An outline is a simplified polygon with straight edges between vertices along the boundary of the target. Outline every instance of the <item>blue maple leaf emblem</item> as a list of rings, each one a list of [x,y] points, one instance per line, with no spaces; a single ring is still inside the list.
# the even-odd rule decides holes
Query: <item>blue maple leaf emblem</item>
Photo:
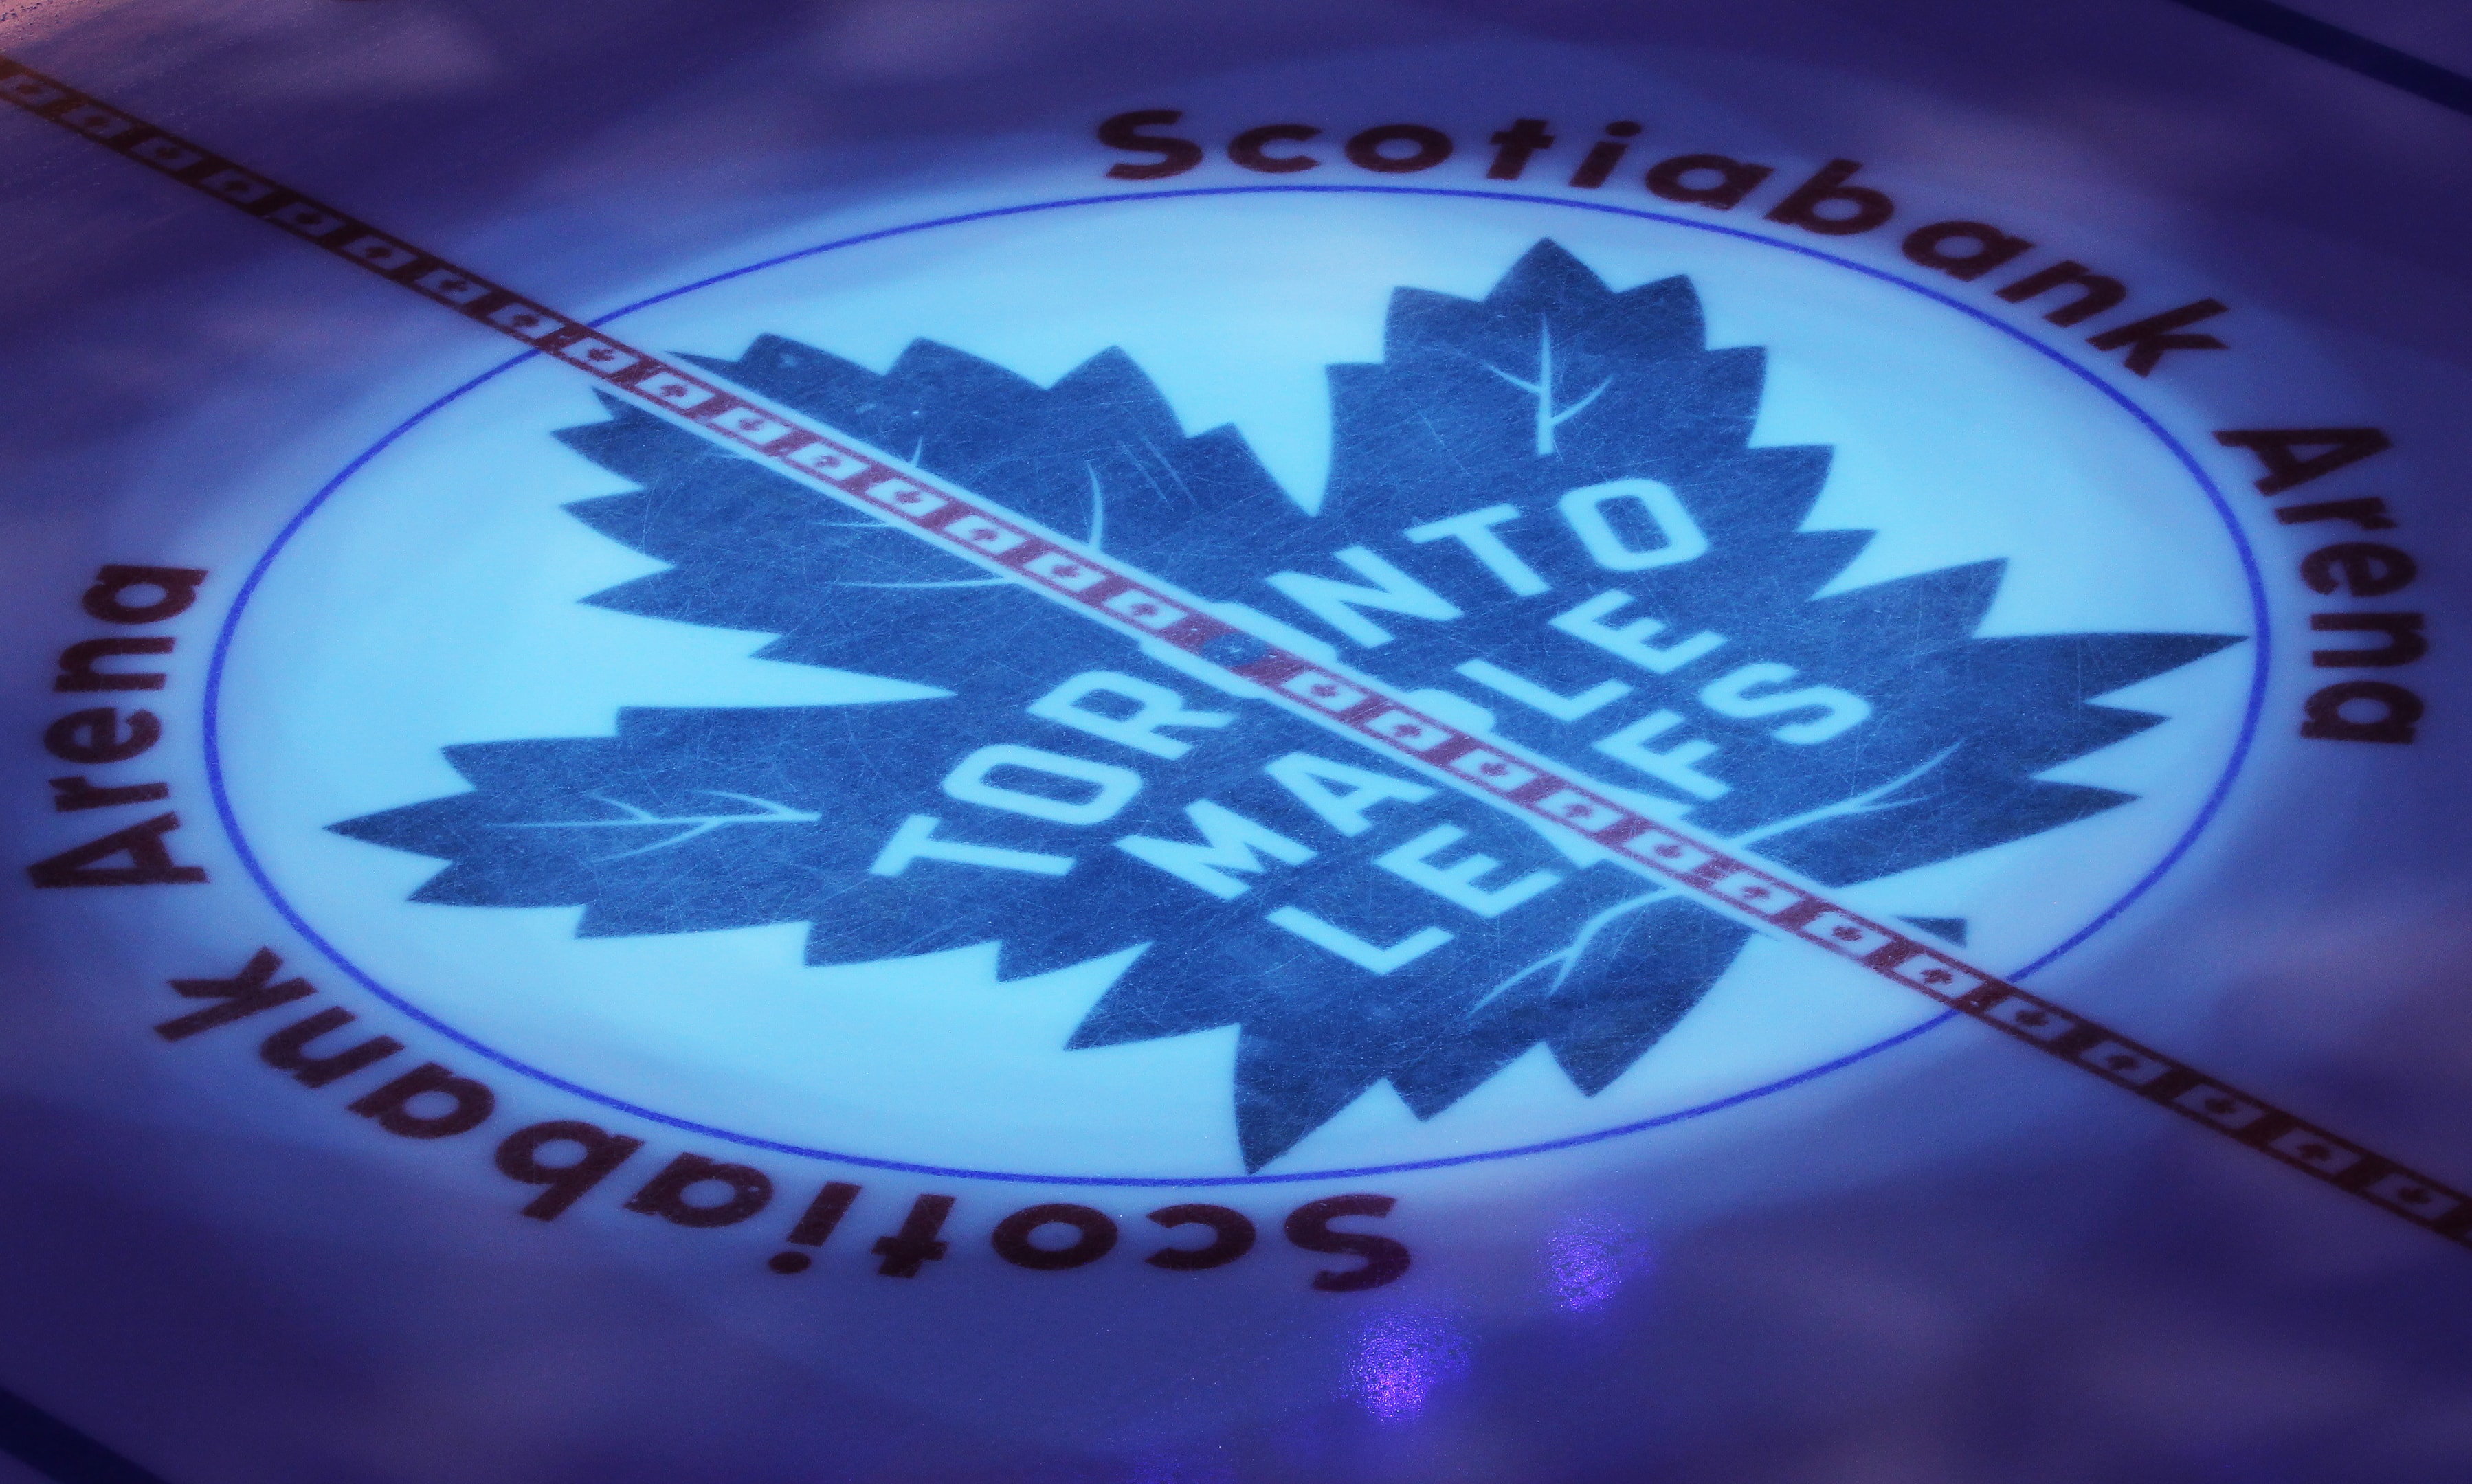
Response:
[[[582,907],[582,935],[673,933],[805,921],[811,963],[871,962],[996,942],[1008,979],[1121,954],[1125,965],[1070,1039],[1080,1048],[1240,1026],[1233,1114],[1245,1166],[1260,1168],[1381,1081],[1431,1118],[1540,1043],[1583,1093],[1604,1090],[1684,1016],[1736,958],[1748,930],[1363,754],[1291,716],[1243,699],[1048,602],[614,400],[610,419],[559,436],[636,488],[569,506],[592,529],[670,565],[588,601],[634,615],[775,634],[762,657],[918,681],[933,698],[813,707],[622,710],[614,737],[481,742],[447,752],[472,790],[336,824],[346,836],[448,860],[414,900],[471,907]],[[2034,776],[2163,719],[2093,700],[2239,641],[2186,633],[1974,637],[2003,577],[1997,561],[1822,594],[1868,536],[1800,530],[1827,476],[1826,448],[1749,446],[1765,368],[1758,348],[1707,349],[1696,291],[1680,276],[1618,293],[1549,241],[1533,247],[1482,302],[1408,289],[1394,294],[1381,364],[1333,366],[1334,466],[1321,508],[1309,514],[1226,427],[1188,437],[1157,389],[1121,351],[1103,352],[1047,389],[946,345],[915,342],[886,374],[773,336],[712,369],[1203,597],[1272,613],[1402,692],[1449,692],[1503,735],[1578,770],[1690,808],[1697,825],[1832,884],[1866,881],[2036,834],[2126,803],[2130,795]]]

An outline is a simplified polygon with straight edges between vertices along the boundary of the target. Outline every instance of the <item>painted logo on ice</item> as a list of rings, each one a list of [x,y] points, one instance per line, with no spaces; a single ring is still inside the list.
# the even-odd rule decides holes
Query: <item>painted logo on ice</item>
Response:
[[[610,735],[469,740],[445,751],[467,789],[332,822],[348,838],[445,861],[411,900],[464,911],[580,907],[579,937],[662,936],[801,923],[810,965],[885,963],[993,946],[1005,981],[1082,966],[1105,981],[1065,1039],[1017,1047],[1030,1059],[1235,1027],[1231,1123],[1244,1168],[1261,1169],[1383,1083],[1420,1119],[1442,1114],[1539,1048],[1581,1094],[1604,1091],[1687,1017],[1744,954],[1751,930],[1232,693],[1162,646],[1146,650],[654,418],[611,403],[609,419],[559,433],[569,449],[632,487],[567,507],[597,533],[669,565],[588,600],[628,615],[774,636],[760,657],[907,682],[896,697],[832,704],[623,709]],[[1379,363],[1331,367],[1332,473],[1318,510],[1291,496],[1231,428],[1191,436],[1140,365],[1109,350],[1044,388],[986,360],[921,340],[882,374],[792,338],[766,336],[713,370],[1127,561],[1340,657],[1457,724],[1493,731],[1831,885],[1872,882],[2040,836],[2130,803],[2132,793],[2047,776],[2165,718],[2099,699],[2240,642],[2224,632],[1985,633],[2005,564],[1974,560],[1875,581],[1842,581],[1869,534],[1804,528],[1830,474],[1828,447],[1754,445],[1766,367],[1758,347],[1709,348],[1693,279],[1676,275],[1616,293],[1568,250],[1540,240],[1480,299],[1400,288]],[[1497,789],[1519,765],[1480,751],[1451,765]],[[1951,914],[1912,920],[1961,942],[1968,924]]]

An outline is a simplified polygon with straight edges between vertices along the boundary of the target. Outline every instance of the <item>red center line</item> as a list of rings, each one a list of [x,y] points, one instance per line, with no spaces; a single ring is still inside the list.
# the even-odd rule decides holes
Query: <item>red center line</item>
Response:
[[[1248,682],[1260,696],[1499,809],[1602,847],[1629,869],[1765,932],[1818,948],[2458,1243],[2472,1247],[2472,1197],[1829,899],[1818,886],[1660,820],[1518,746],[1438,720],[1349,667],[1304,657],[1210,614],[1204,601],[913,468],[837,432],[616,339],[1,56],[0,99],[112,149],[571,366],[705,437],[1138,640],[1160,644]]]

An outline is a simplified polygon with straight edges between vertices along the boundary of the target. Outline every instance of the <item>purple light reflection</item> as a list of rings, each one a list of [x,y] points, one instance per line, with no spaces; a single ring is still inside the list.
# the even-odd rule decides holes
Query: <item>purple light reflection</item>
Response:
[[[1546,1253],[1547,1284],[1559,1307],[1578,1313],[1606,1306],[1628,1278],[1648,1269],[1649,1251],[1645,1236],[1631,1229],[1601,1218],[1580,1216],[1567,1223],[1548,1238]]]
[[[1362,1405],[1376,1417],[1390,1422],[1412,1417],[1422,1409],[1433,1387],[1468,1370],[1465,1339],[1438,1316],[1412,1310],[1395,1310],[1373,1317],[1360,1332],[1350,1373],[1351,1386]]]
[[[1235,1475],[1231,1467],[1222,1464],[1182,1464],[1172,1460],[1148,1459],[1136,1462],[1124,1484],[1234,1484]]]

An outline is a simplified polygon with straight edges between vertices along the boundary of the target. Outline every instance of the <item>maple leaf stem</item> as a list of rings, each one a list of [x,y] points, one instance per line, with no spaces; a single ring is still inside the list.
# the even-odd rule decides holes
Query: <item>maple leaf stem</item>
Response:
[[[1909,807],[1920,799],[1890,800],[1890,796],[1939,766],[1959,749],[1952,744],[1910,770],[1873,788],[1725,838],[1726,843],[1740,845],[1755,844],[1835,818],[1850,817]]]
[[[821,820],[821,813],[795,810],[776,802],[733,790],[697,790],[717,797],[732,799],[753,806],[754,813],[664,816],[598,792],[586,796],[622,812],[623,817],[581,820],[511,821],[493,822],[488,828],[510,830],[543,830],[686,827],[681,834],[651,844],[593,859],[615,860],[669,849],[726,826],[762,823],[814,823]]]
[[[1557,453],[1557,428],[1581,412],[1610,386],[1612,378],[1607,377],[1575,402],[1557,410],[1555,405],[1555,375],[1553,343],[1549,320],[1539,319],[1538,376],[1533,382],[1515,376],[1486,362],[1486,368],[1504,381],[1531,394],[1535,399],[1534,425],[1536,457],[1551,457]]]
[[[1093,552],[1104,551],[1105,497],[1096,463],[1085,463],[1091,492],[1091,507],[1085,542]]]
[[[1890,796],[1941,766],[1958,748],[1952,745],[1884,784],[1783,819],[1721,838],[1729,844],[1749,845],[1817,824],[1831,818],[1852,817],[1908,807],[1921,800],[1890,800]],[[1473,1014],[1534,976],[1552,969],[1555,978],[1547,992],[1558,989],[1578,967],[1594,939],[1614,921],[1655,901],[1675,894],[1673,888],[1652,884],[1643,894],[1613,905],[1587,920],[1563,947],[1520,968],[1486,989],[1463,1013]]]
[[[1591,942],[1613,921],[1673,892],[1668,887],[1652,884],[1646,892],[1604,908],[1580,927],[1568,945],[1525,966],[1498,981],[1468,1006],[1467,1015],[1476,1012],[1533,976],[1550,969],[1556,970],[1549,991],[1559,988],[1576,969]]]

